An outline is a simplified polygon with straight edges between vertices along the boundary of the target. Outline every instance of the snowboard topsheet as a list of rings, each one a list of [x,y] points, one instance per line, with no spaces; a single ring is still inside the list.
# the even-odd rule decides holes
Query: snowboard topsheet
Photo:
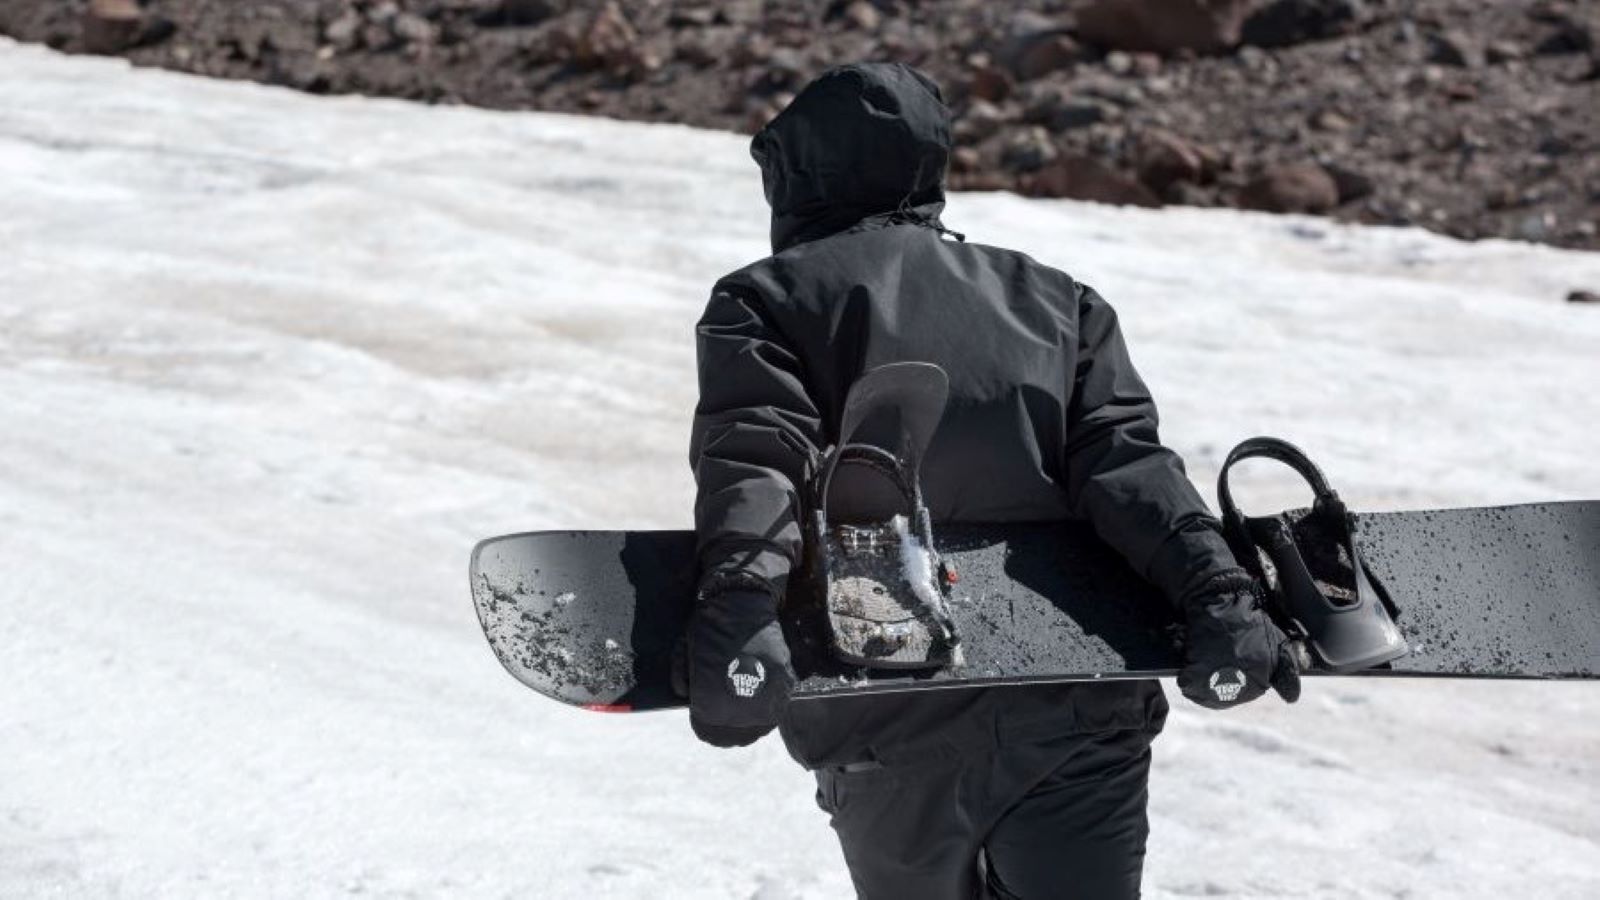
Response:
[[[1085,526],[1068,524],[962,525],[936,527],[934,543],[959,576],[950,595],[965,657],[963,666],[932,672],[867,671],[839,663],[830,655],[819,609],[793,589],[782,614],[800,682],[796,698],[999,684],[1155,677],[1175,674],[1181,666],[1177,622],[1170,605]],[[1600,678],[1600,501],[1434,511],[1364,514],[1355,517],[1362,550],[1399,609],[1398,626],[1411,648],[1406,657],[1359,674],[1523,678]],[[513,676],[539,693],[568,704],[615,711],[656,709],[685,705],[671,685],[672,658],[692,606],[695,584],[694,534],[687,531],[565,531],[511,535],[482,542],[472,553],[471,584],[480,621],[494,653]]]

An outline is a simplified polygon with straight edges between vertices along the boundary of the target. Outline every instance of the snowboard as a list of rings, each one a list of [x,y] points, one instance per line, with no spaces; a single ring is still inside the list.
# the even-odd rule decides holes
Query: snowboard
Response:
[[[832,651],[824,616],[806,589],[792,589],[781,614],[800,680],[795,698],[808,701],[843,695],[964,687],[1170,676],[1181,667],[1180,629],[1172,606],[1083,524],[1050,524],[947,524],[934,527],[933,540],[939,557],[957,577],[948,587],[948,606],[961,637],[961,663],[928,670],[895,671],[846,664]],[[1351,514],[1366,568],[1385,587],[1405,653],[1354,675],[1510,678],[1600,678],[1600,502],[1564,502],[1485,508]],[[490,647],[511,676],[541,694],[563,703],[604,711],[641,711],[684,706],[672,683],[673,656],[689,616],[696,587],[695,535],[689,531],[548,531],[498,537],[480,543],[472,553],[470,572],[473,601]],[[1308,675],[1340,674],[1313,659]]]

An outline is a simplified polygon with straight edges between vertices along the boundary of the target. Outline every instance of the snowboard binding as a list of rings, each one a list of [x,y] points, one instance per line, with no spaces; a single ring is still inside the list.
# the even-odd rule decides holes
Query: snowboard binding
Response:
[[[1395,622],[1400,612],[1377,577],[1366,567],[1360,551],[1354,518],[1318,468],[1296,446],[1272,437],[1255,437],[1240,443],[1228,456],[1219,475],[1218,491],[1224,534],[1238,561],[1262,584],[1289,626],[1290,635],[1302,641],[1320,667],[1335,673],[1347,673],[1382,665],[1410,652]],[[1311,509],[1249,518],[1238,509],[1231,492],[1228,473],[1237,462],[1258,457],[1270,458],[1290,466],[1308,482],[1316,495]]]
[[[920,459],[941,417],[948,392],[947,376],[941,368],[928,363],[896,363],[871,370],[851,387],[842,417],[838,443],[824,454],[812,487],[809,539],[813,580],[823,594],[833,654],[843,662],[871,669],[930,669],[961,664],[960,644],[946,594],[956,575],[939,560],[932,538],[931,518],[922,498],[919,477]]]

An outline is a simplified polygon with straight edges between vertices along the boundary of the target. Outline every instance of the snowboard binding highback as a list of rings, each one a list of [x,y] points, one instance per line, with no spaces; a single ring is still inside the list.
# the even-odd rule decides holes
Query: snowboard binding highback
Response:
[[[939,559],[933,543],[931,519],[922,497],[919,475],[921,458],[942,416],[948,392],[947,376],[940,367],[926,363],[894,363],[871,370],[852,385],[841,418],[838,443],[823,455],[812,485],[808,541],[811,549],[812,579],[824,596],[832,651],[840,661],[868,668],[931,669],[960,663],[959,639],[950,612],[946,593],[955,576]]]
[[[1410,650],[1394,621],[1399,612],[1380,581],[1363,563],[1353,516],[1316,466],[1296,446],[1272,437],[1255,437],[1240,443],[1228,456],[1219,475],[1218,490],[1224,533],[1239,562],[1262,583],[1295,637],[1304,642],[1319,666],[1336,674],[1376,667],[1405,655]],[[1316,496],[1311,509],[1247,518],[1237,507],[1230,491],[1229,472],[1237,462],[1258,456],[1277,460],[1296,470],[1311,486]]]

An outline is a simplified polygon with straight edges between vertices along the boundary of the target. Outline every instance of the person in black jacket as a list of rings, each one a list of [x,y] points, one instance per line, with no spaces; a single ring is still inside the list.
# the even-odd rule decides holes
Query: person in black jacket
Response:
[[[831,69],[809,85],[752,140],[771,210],[773,255],[719,280],[697,329],[700,390],[689,451],[698,487],[695,515],[701,579],[686,652],[692,727],[705,742],[740,747],[779,727],[792,757],[817,774],[819,804],[830,814],[861,897],[970,898],[982,885],[997,897],[1137,897],[1144,855],[1149,747],[1168,711],[1158,681],[1135,681],[971,689],[786,703],[795,678],[776,614],[792,571],[800,564],[806,467],[835,440],[844,396],[855,378],[879,364],[911,360],[937,363],[950,374],[950,403],[922,463],[924,498],[936,522],[1085,521],[1181,609],[1189,625],[1189,664],[1178,681],[1185,696],[1216,709],[1248,702],[1272,687],[1292,701],[1299,682],[1283,635],[1259,609],[1253,582],[1238,566],[1177,456],[1158,441],[1156,408],[1131,362],[1113,310],[1094,290],[1017,252],[967,242],[941,225],[950,118],[936,84],[902,64],[860,64]]]

